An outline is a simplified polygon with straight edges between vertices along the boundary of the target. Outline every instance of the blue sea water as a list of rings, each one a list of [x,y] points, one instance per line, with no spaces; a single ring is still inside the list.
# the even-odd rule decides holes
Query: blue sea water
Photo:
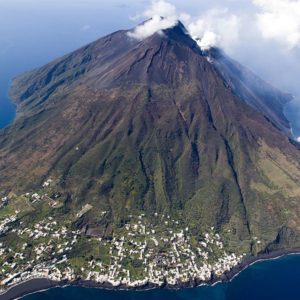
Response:
[[[9,99],[7,94],[11,80],[16,76],[26,71],[44,64],[51,60],[75,49],[108,33],[121,28],[129,28],[134,25],[128,19],[128,15],[132,14],[125,4],[116,4],[113,19],[118,21],[111,22],[112,16],[103,4],[98,10],[88,5],[94,1],[86,1],[84,6],[59,7],[61,2],[54,2],[58,9],[49,8],[50,1],[44,1],[40,6],[26,4],[19,1],[17,6],[13,1],[0,2],[0,129],[11,123],[15,116],[15,107]],[[177,291],[167,290],[153,290],[140,292],[124,291],[114,291],[91,289],[77,287],[57,288],[24,297],[24,300],[51,299],[60,300],[75,299],[133,300],[163,299],[167,300],[220,299],[238,300],[243,299],[300,299],[300,256],[290,256],[276,260],[261,262],[249,267],[235,278],[232,282],[224,284],[218,284],[212,287],[202,287]],[[293,104],[289,104],[286,109],[286,114],[291,123],[296,136],[300,136],[300,125],[299,119],[300,109]]]
[[[84,299],[93,300],[163,300],[255,300],[300,299],[300,255],[292,255],[275,260],[259,262],[247,268],[237,276],[229,283],[224,283],[213,286],[204,286],[196,288],[177,290],[179,291],[158,289],[146,291],[114,291],[76,287],[56,288],[46,291],[26,296],[22,300],[82,300]]]

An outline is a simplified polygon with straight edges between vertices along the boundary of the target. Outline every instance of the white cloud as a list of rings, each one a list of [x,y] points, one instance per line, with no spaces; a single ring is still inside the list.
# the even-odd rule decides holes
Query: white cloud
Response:
[[[164,1],[153,1],[151,7],[144,12],[142,16],[148,18],[152,18],[141,25],[137,26],[133,31],[128,33],[130,37],[135,38],[139,40],[142,40],[150,36],[156,32],[159,32],[164,29],[170,28],[176,25],[178,18],[176,14],[176,7],[171,4]],[[187,19],[187,15],[184,15],[184,18]]]
[[[144,12],[144,14],[145,16],[150,18],[154,16],[158,16],[167,18],[169,17],[174,18],[172,17],[176,17],[176,7],[173,5],[167,2],[163,1],[152,1],[152,3],[151,7]]]
[[[262,12],[257,14],[257,23],[260,30],[264,38],[270,39],[274,39],[290,48],[290,49],[300,45],[300,1],[280,0],[253,0],[253,2],[256,6],[260,8]]]

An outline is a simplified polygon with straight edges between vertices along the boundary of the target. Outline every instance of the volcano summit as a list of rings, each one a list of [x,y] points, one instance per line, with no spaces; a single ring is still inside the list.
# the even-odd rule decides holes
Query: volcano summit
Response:
[[[6,269],[0,275],[4,288],[32,277],[47,277],[54,281],[67,280],[72,283],[81,280],[126,287],[191,284],[227,278],[226,274],[244,261],[276,251],[291,251],[300,246],[300,145],[293,140],[289,124],[283,113],[283,105],[292,98],[268,84],[215,48],[203,52],[179,21],[174,27],[156,33],[141,41],[132,38],[129,31],[119,31],[98,40],[46,65],[17,77],[12,84],[10,96],[18,107],[18,117],[15,122],[0,132],[0,191],[2,198],[0,209],[0,251],[10,258]],[[0,256],[0,264],[4,263],[4,256]]]

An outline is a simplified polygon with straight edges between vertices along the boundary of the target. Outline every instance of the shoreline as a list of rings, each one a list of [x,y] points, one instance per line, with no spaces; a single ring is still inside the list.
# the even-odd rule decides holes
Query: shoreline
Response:
[[[108,283],[99,283],[92,281],[88,281],[80,279],[70,282],[66,280],[56,282],[46,278],[34,278],[10,287],[9,289],[0,295],[0,300],[6,300],[19,299],[25,296],[58,287],[79,286],[87,288],[91,288],[111,290],[143,291],[157,288],[160,289],[167,289],[178,290],[184,288],[191,288],[210,285],[213,286],[221,282],[226,283],[230,282],[248,267],[257,263],[265,261],[274,260],[287,256],[294,255],[300,255],[300,248],[293,249],[286,249],[276,250],[269,253],[261,253],[256,256],[246,257],[241,263],[225,273],[220,277],[212,277],[210,281],[204,282],[196,279],[185,283],[184,282],[173,285],[164,284],[162,287],[148,282],[145,286],[131,287],[122,285],[115,287]]]

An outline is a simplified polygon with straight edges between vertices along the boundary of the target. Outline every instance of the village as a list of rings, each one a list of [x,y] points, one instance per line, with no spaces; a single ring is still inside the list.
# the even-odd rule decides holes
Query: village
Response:
[[[97,236],[89,236],[78,230],[71,230],[69,226],[51,216],[29,225],[18,219],[19,211],[15,211],[15,213],[0,220],[0,288],[3,293],[9,287],[34,278],[47,278],[54,281],[66,280],[70,282],[79,279],[96,282],[100,284],[106,283],[112,286],[136,287],[148,284],[160,286],[167,284],[171,286],[196,280],[203,282],[209,281],[212,277],[219,277],[240,263],[246,254],[227,253],[222,238],[212,227],[195,239],[192,235],[188,226],[184,225],[182,221],[167,215],[155,213],[153,222],[149,221],[145,214],[133,215],[128,215],[128,222],[121,227],[115,228],[111,237]],[[45,201],[45,205],[52,206],[52,202],[48,198],[37,193],[27,195],[32,203]],[[92,209],[92,205],[86,204],[76,213],[75,218],[79,218]],[[99,215],[103,216],[108,212],[99,210]],[[14,239],[15,243],[8,243],[8,238]]]

